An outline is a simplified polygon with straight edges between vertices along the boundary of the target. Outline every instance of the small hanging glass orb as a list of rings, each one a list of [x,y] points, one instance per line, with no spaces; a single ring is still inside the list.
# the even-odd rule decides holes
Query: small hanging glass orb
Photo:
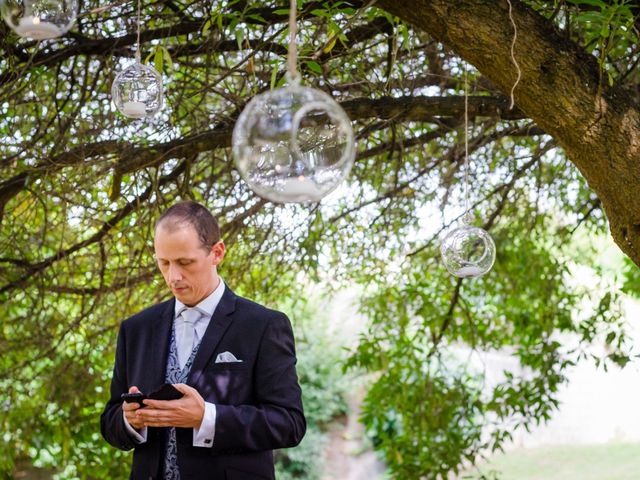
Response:
[[[254,192],[271,201],[280,203],[295,202],[317,202],[339,186],[349,173],[355,159],[355,141],[350,119],[337,102],[320,90],[301,86],[295,81],[290,85],[258,95],[251,100],[238,118],[232,135],[233,155],[240,174]]]
[[[59,37],[68,31],[72,26],[76,18],[78,7],[78,0],[0,0],[0,11],[5,21],[19,36],[36,40],[41,40]]]
[[[464,225],[453,230],[446,235],[441,244],[441,255],[445,266],[452,275],[462,278],[477,277],[484,275],[491,269],[495,261],[496,250],[494,241],[487,231],[481,228],[469,225]]]
[[[162,107],[163,103],[163,86],[161,74],[152,68],[137,61],[118,74],[113,82],[111,91],[113,101],[119,111],[127,117],[137,119],[154,116]]]

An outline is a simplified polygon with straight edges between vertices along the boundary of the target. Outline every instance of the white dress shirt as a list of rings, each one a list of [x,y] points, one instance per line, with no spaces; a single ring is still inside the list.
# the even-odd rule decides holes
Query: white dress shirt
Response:
[[[199,310],[202,314],[199,320],[195,323],[194,330],[194,345],[199,344],[210,322],[211,318],[221,299],[225,290],[225,286],[223,281],[220,277],[220,283],[212,293],[193,308]],[[212,447],[215,434],[216,405],[205,401],[205,410],[202,422],[199,428],[193,428],[193,446],[209,448]],[[147,439],[147,426],[138,431],[131,426],[126,418],[123,410],[124,422],[127,430],[137,443],[144,443]],[[181,314],[184,309],[189,308],[180,301],[176,299],[174,313],[174,323]],[[182,329],[176,329],[176,344],[179,345],[182,339],[177,336],[182,335]]]

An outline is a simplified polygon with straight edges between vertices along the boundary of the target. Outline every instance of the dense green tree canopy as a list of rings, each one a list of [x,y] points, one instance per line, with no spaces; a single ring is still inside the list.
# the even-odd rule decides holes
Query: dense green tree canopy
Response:
[[[183,197],[202,201],[219,215],[228,252],[221,274],[235,290],[275,306],[305,294],[305,285],[315,281],[327,289],[359,284],[371,325],[349,363],[381,374],[367,397],[365,420],[397,478],[435,477],[455,470],[485,448],[498,448],[513,428],[548,418],[567,367],[584,355],[589,342],[606,342],[608,359],[624,365],[627,356],[615,289],[590,295],[567,282],[569,264],[576,261],[575,238],[603,235],[610,229],[617,244],[636,264],[640,262],[640,208],[635,200],[640,173],[638,159],[640,144],[637,8],[624,0],[511,1],[517,34],[514,55],[522,74],[511,110],[509,95],[517,73],[510,51],[514,32],[506,0],[421,0],[413,2],[299,1],[299,66],[306,84],[326,91],[340,102],[352,119],[358,140],[357,160],[347,183],[327,200],[315,205],[276,205],[255,196],[239,178],[228,150],[234,121],[254,94],[285,83],[288,2],[227,0],[215,2],[166,0],[142,3],[142,56],[164,74],[167,107],[150,121],[128,121],[114,110],[109,91],[115,74],[134,57],[136,4],[84,2],[76,27],[59,40],[36,42],[21,39],[0,23],[0,298],[4,313],[0,331],[0,385],[4,442],[0,442],[0,470],[10,472],[15,458],[29,457],[43,464],[69,466],[66,476],[118,477],[118,456],[102,445],[95,421],[105,399],[118,325],[129,314],[167,295],[152,257],[153,221],[164,208]],[[477,222],[495,237],[499,256],[492,272],[474,283],[451,279],[438,259],[438,237],[461,218],[464,169],[462,73],[468,68],[472,203]],[[462,343],[478,350],[510,349],[528,371],[526,378],[511,375],[488,393],[477,375],[462,368],[447,348]],[[576,336],[579,345],[570,349],[557,339],[558,331]],[[637,268],[629,261],[628,290],[637,288]]]

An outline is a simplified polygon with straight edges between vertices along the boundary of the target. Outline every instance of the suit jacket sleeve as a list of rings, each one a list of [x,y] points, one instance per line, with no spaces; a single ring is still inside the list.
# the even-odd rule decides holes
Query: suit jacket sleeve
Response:
[[[125,329],[123,323],[120,328],[118,335],[115,364],[110,389],[110,398],[101,416],[101,432],[106,441],[118,448],[124,450],[129,450],[135,447],[136,443],[127,431],[124,423],[122,407],[122,402],[120,398],[121,393],[128,391],[126,375],[126,368]]]
[[[300,442],[306,430],[306,423],[303,412],[301,393],[295,369],[296,359],[293,333],[289,319],[281,312],[273,312],[274,316],[269,319],[259,346],[255,367],[254,378],[255,405],[216,405],[217,416],[213,452],[235,450],[267,450],[292,447]]]

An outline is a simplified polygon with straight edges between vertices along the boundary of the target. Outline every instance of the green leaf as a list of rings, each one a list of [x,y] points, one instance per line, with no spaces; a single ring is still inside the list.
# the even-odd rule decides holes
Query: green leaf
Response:
[[[310,12],[313,16],[328,18],[332,18],[332,16],[328,11],[321,9],[315,9]]]
[[[277,81],[276,86],[277,87],[281,87],[285,85],[287,81],[287,79],[286,75],[282,75],[280,79]]]
[[[568,0],[569,3],[576,5],[588,5],[604,9],[608,8],[608,4],[602,0]]]
[[[590,22],[598,24],[603,21],[603,17],[601,13],[591,12],[582,12],[573,17],[579,22]]]
[[[210,18],[206,20],[203,25],[202,32],[203,36],[204,34],[205,36],[210,29],[212,24],[212,22],[211,18]]]
[[[337,43],[338,38],[335,35],[328,44],[323,48],[323,52],[326,53],[330,53],[331,51]]]
[[[237,44],[239,50],[243,50],[243,43],[245,38],[245,34],[243,29],[239,28],[235,30],[235,36]]]
[[[606,337],[605,342],[610,345],[613,342],[617,335],[616,332],[609,332],[609,333]]]
[[[166,47],[162,47],[163,55],[163,59],[166,63],[170,71],[174,72],[174,64],[169,51]]]
[[[406,24],[403,23],[398,26],[399,32],[402,36],[403,40],[403,45],[407,50],[410,46],[410,43],[409,30]]]
[[[247,15],[247,18],[254,20],[260,23],[267,24],[269,23],[260,15],[256,13],[257,14],[251,14]]]
[[[159,45],[155,50],[154,61],[154,65],[156,70],[161,74],[163,73],[163,50]]]
[[[316,73],[321,74],[322,72],[322,68],[317,62],[309,60],[304,62],[307,67],[312,71]]]

